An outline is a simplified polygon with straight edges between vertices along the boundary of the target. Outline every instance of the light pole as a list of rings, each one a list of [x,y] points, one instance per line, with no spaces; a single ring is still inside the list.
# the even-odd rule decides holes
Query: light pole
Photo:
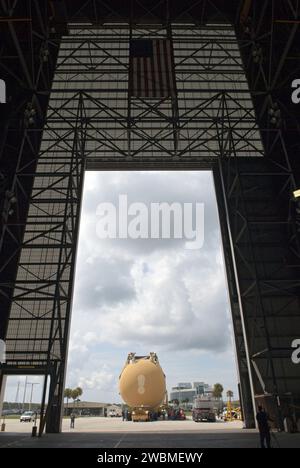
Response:
[[[22,413],[24,412],[25,402],[26,397],[27,381],[27,377],[26,375],[25,380],[24,392],[23,396],[22,409]]]
[[[17,385],[17,389],[16,394],[15,402],[17,405],[18,409],[20,409],[19,396],[20,384],[20,380],[19,380]]]
[[[30,399],[29,406],[29,410],[31,410],[32,399],[33,393],[33,389],[34,385],[39,385],[39,383],[37,382],[28,382],[27,385],[31,385],[31,390]]]

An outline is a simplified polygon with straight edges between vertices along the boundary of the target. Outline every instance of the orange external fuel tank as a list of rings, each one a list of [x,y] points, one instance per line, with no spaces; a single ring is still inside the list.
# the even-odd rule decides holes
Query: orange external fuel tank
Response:
[[[142,408],[146,410],[155,410],[161,405],[164,400],[166,392],[166,383],[164,373],[159,363],[156,353],[151,353],[146,356],[136,356],[135,353],[129,353],[126,362],[119,379],[119,384],[120,394],[126,404],[132,408]]]

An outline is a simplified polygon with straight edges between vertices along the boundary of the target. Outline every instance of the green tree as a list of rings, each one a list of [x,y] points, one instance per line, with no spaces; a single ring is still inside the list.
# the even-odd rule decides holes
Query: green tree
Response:
[[[75,406],[75,401],[78,401],[79,396],[81,396],[83,392],[82,388],[81,387],[77,387],[71,390],[71,397],[73,400]]]
[[[75,401],[79,396],[78,390],[79,389],[75,388],[71,390],[71,397],[73,400],[74,403]]]
[[[70,388],[65,388],[64,393],[64,398],[68,399],[67,400],[67,408],[68,406],[68,402],[70,398],[71,400],[72,396],[72,389]]]
[[[229,398],[230,402],[233,396],[233,391],[229,390],[226,392],[226,393],[228,400]]]
[[[222,394],[224,389],[222,385],[220,383],[216,383],[215,385],[214,383],[213,392],[213,396],[216,398],[220,399],[222,398]]]

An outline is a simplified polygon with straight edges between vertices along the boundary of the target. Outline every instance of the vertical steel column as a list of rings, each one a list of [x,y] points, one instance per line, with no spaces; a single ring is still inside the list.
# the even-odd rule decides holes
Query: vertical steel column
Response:
[[[40,434],[42,433],[44,425],[46,421],[46,432],[60,432],[61,428],[63,409],[63,395],[64,391],[71,315],[75,272],[81,208],[85,166],[85,153],[86,119],[83,96],[80,92],[78,99],[77,121],[74,130],[74,137],[68,179],[67,197],[64,210],[64,228],[62,232],[61,246],[59,258],[59,268],[57,275],[55,294],[55,300],[53,310],[51,337],[49,343],[47,365],[50,377],[49,401],[47,407],[45,420],[41,421]],[[67,295],[67,300],[64,321],[63,325],[59,323],[62,319],[61,312],[61,292],[62,286],[60,281],[64,274],[64,267],[65,245],[70,242],[71,246],[68,253],[70,265],[70,270],[68,274]],[[53,364],[53,351],[51,347],[55,340],[57,335],[59,335],[60,351],[60,359]],[[54,324],[58,320],[59,326],[55,329]]]
[[[248,342],[248,337],[246,333],[245,324],[242,313],[242,303],[238,280],[238,273],[235,261],[234,241],[232,233],[233,230],[231,225],[227,198],[230,187],[226,182],[226,171],[224,171],[224,165],[230,166],[231,159],[219,161],[214,167],[214,176],[215,186],[223,245],[223,249],[229,295],[232,317],[233,328],[240,394],[244,424],[246,428],[251,428],[255,427],[255,419],[254,415],[255,409],[254,392],[251,371],[251,366],[249,352],[247,344]]]

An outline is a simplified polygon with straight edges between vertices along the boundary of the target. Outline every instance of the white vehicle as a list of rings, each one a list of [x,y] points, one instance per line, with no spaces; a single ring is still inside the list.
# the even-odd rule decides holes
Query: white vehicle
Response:
[[[203,421],[214,422],[216,421],[216,417],[214,407],[214,401],[209,397],[204,396],[200,396],[195,399],[193,407],[192,415],[193,421],[198,422]]]
[[[34,411],[25,411],[20,417],[20,422],[30,422],[35,420],[36,414]]]
[[[120,417],[121,415],[120,411],[118,411],[115,409],[111,409],[110,411],[109,409],[108,416],[113,417]]]

